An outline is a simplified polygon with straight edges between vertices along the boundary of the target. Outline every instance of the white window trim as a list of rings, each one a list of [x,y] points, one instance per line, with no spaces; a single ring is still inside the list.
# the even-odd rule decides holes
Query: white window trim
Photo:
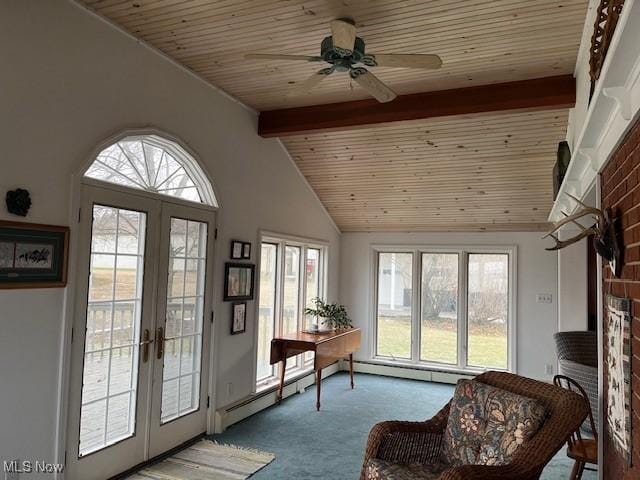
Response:
[[[370,296],[370,313],[369,326],[372,333],[369,337],[369,362],[385,365],[402,365],[420,369],[476,374],[491,369],[466,365],[467,347],[467,268],[466,256],[477,253],[498,254],[507,254],[509,258],[508,274],[509,278],[508,300],[507,371],[517,373],[517,245],[456,245],[450,246],[421,244],[415,245],[371,244],[370,249],[370,285],[372,285]],[[421,284],[421,253],[454,253],[458,254],[458,355],[458,365],[419,360],[421,332],[420,314],[421,310],[421,295],[415,292],[420,292]],[[378,279],[379,271],[378,263],[379,253],[413,253],[412,270],[412,322],[411,359],[395,359],[377,354]]]
[[[283,291],[285,263],[286,259],[284,252],[285,246],[301,247],[301,252],[299,262],[299,272],[306,273],[306,267],[307,249],[320,249],[319,276],[319,297],[326,301],[327,297],[328,285],[329,243],[325,241],[293,235],[277,233],[269,231],[260,231],[258,246],[261,252],[261,243],[270,243],[278,246],[278,253],[276,273],[276,295],[274,336],[280,335],[282,326],[282,315]],[[253,376],[254,394],[261,393],[273,387],[279,382],[279,365],[274,365],[274,375],[258,381],[257,376],[257,367],[259,331],[260,289],[261,254],[257,254],[256,273],[257,271],[255,310],[256,326],[254,334],[254,360],[253,364],[254,372]],[[285,373],[285,382],[309,372],[313,369],[312,361],[303,361],[303,364],[289,370]],[[303,310],[306,306],[306,292],[307,284],[304,275],[301,277],[302,285],[299,289],[298,306],[298,318],[304,320]]]

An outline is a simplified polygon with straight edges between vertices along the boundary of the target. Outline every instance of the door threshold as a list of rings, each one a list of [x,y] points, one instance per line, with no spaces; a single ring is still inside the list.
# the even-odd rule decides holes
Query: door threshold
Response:
[[[176,453],[195,444],[206,436],[206,431],[165,452],[135,466],[121,473],[111,477],[107,480],[120,480],[125,478],[150,465],[158,463],[172,456]]]

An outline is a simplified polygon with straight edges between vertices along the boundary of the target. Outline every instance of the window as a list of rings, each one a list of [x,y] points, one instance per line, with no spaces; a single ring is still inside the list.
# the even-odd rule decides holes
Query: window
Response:
[[[278,335],[290,334],[310,327],[311,319],[307,319],[303,312],[306,307],[312,305],[315,298],[324,298],[325,265],[327,248],[323,245],[319,245],[300,240],[274,237],[264,237],[261,243],[260,257],[258,334],[257,345],[257,361],[256,380],[257,388],[266,388],[277,381],[279,365],[270,365],[270,347],[271,339]],[[287,365],[286,376],[294,375],[311,366],[314,354],[308,353],[289,359]]]
[[[185,200],[215,206],[217,205],[210,183],[196,160],[183,148],[173,141],[154,135],[138,135],[125,137],[101,151],[85,173],[85,177],[149,192],[175,197]]]
[[[437,248],[394,249],[381,248],[376,250],[375,351],[374,356],[382,360],[413,364],[436,365],[465,370],[494,369],[513,370],[513,347],[510,343],[513,326],[513,303],[515,248],[494,249],[480,248],[458,250]]]

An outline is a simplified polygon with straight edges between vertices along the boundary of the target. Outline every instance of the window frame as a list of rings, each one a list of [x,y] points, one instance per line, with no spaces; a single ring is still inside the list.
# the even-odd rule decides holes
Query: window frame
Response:
[[[261,232],[258,244],[257,269],[256,324],[254,341],[255,347],[254,376],[254,393],[261,392],[275,386],[279,382],[280,364],[271,366],[272,375],[259,378],[257,376],[258,347],[259,343],[260,278],[262,265],[262,244],[276,245],[276,274],[274,303],[273,328],[274,336],[281,335],[284,321],[284,288],[286,276],[286,247],[295,247],[300,248],[298,267],[300,278],[300,284],[298,288],[298,329],[306,329],[304,310],[306,308],[307,286],[306,266],[308,250],[312,249],[319,251],[318,272],[318,281],[319,297],[326,301],[327,295],[329,248],[329,244],[324,241],[289,235],[267,232]],[[306,357],[302,354],[289,359],[284,381],[312,370],[313,366],[313,355]],[[295,360],[295,364],[290,363]]]
[[[468,364],[468,271],[470,254],[506,254],[508,259],[508,310],[507,333],[507,367],[504,371],[517,372],[517,245],[464,245],[446,246],[439,244],[400,245],[386,244],[373,244],[371,248],[370,294],[371,300],[370,328],[369,357],[373,363],[408,366],[415,368],[476,374],[488,370],[502,370],[495,367],[476,367]],[[431,254],[446,253],[458,255],[458,281],[457,364],[450,364],[420,359],[422,318],[422,254]],[[387,356],[379,355],[377,351],[378,337],[379,256],[380,253],[413,253],[412,270],[411,339],[411,359],[397,359]]]

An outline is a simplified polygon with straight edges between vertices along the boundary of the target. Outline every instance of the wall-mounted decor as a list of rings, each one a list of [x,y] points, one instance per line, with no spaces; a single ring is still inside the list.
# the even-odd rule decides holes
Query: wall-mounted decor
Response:
[[[624,4],[624,0],[601,0],[596,15],[596,19],[594,27],[594,32],[591,39],[590,56],[589,62],[590,66],[591,88],[590,96],[593,94],[596,82],[599,78],[603,64],[621,12]]]
[[[251,257],[251,243],[247,242],[245,242],[243,243],[242,252],[242,258],[245,259],[250,259]]]
[[[231,240],[231,252],[230,257],[235,260],[240,259],[251,259],[251,242],[244,242],[236,240]]]
[[[553,184],[554,200],[556,199],[568,168],[571,158],[571,152],[567,141],[563,141],[558,144],[557,159],[553,169]]]
[[[69,231],[68,227],[23,223],[0,221],[0,288],[33,288],[62,287],[66,286]]]
[[[231,249],[230,258],[233,259],[242,259],[243,257],[243,242],[236,240],[232,240],[231,243]]]
[[[607,426],[611,437],[616,447],[623,456],[630,462],[632,453],[631,428],[631,348],[630,336],[631,314],[631,300],[607,295],[606,362],[607,398]]]
[[[243,300],[252,300],[254,293],[254,277],[255,267],[253,264],[231,263],[225,263],[224,301]]]
[[[246,302],[234,302],[232,305],[232,313],[231,334],[235,334],[244,333],[246,330]]]
[[[8,191],[5,198],[7,209],[10,213],[23,217],[26,216],[32,204],[29,192],[24,189],[19,188],[17,189]]]
[[[595,250],[609,265],[615,277],[619,277],[622,271],[623,263],[623,254],[619,240],[619,220],[613,216],[612,208],[600,209],[586,205],[577,198],[567,193],[568,196],[582,208],[572,215],[565,214],[565,218],[553,224],[553,228],[543,238],[551,237],[555,241],[555,245],[545,249],[550,251],[562,249],[587,237],[592,237]],[[564,226],[569,224],[579,227],[580,233],[565,240],[559,240],[558,231]],[[590,218],[596,221],[589,227],[584,226],[578,221]]]

